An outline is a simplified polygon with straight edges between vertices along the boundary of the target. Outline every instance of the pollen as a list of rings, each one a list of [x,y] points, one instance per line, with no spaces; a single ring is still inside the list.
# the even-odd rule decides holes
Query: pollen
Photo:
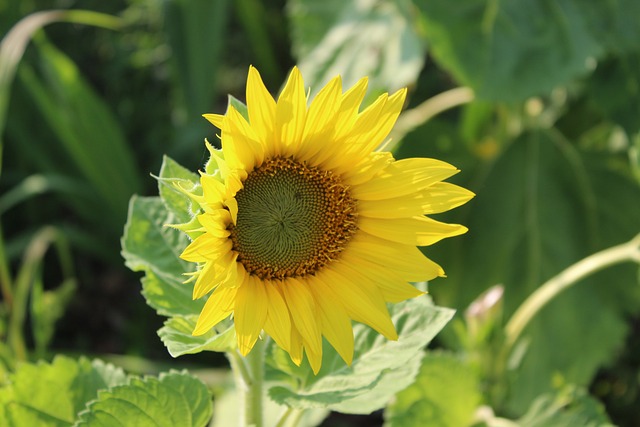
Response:
[[[242,263],[247,272],[262,279],[283,279],[289,277],[302,277],[315,273],[337,258],[357,230],[357,204],[346,185],[332,172],[298,162],[291,158],[275,157],[269,159],[249,173],[236,197],[238,208],[237,222],[229,228],[234,250],[238,253],[238,262]]]

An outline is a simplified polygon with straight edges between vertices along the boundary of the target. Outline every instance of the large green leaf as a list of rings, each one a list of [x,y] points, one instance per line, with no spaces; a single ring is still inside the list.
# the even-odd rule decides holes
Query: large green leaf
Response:
[[[452,310],[434,306],[426,296],[393,305],[392,318],[399,334],[399,341],[389,341],[374,331],[360,324],[354,326],[355,342],[355,354],[352,366],[346,366],[329,344],[324,346],[322,367],[317,376],[313,376],[307,363],[298,368],[293,365],[283,351],[274,348],[277,353],[274,358],[275,368],[290,378],[299,378],[298,382],[283,386],[275,386],[269,389],[269,396],[278,403],[296,408],[323,407],[347,413],[369,413],[384,406],[394,394],[410,385],[418,371],[423,354],[423,349],[454,315]],[[279,373],[271,372],[272,378],[277,379]]]
[[[316,92],[333,77],[341,74],[344,87],[349,87],[363,76],[369,76],[369,86],[372,94],[395,90],[414,83],[423,65],[426,49],[417,32],[414,8],[410,0],[366,2],[295,0],[288,3],[288,11],[293,34],[293,50],[306,82]]]
[[[600,402],[590,396],[583,390],[568,387],[555,394],[546,394],[535,399],[526,414],[519,420],[517,425],[523,427],[575,426],[588,427],[598,427],[613,426],[610,422]]]
[[[236,344],[236,340],[235,329],[231,321],[224,321],[220,323],[203,335],[193,337],[192,332],[195,328],[197,317],[196,315],[185,317],[173,317],[165,321],[164,325],[158,332],[158,334],[172,356],[177,357],[186,354],[193,354],[205,351],[215,351],[220,352],[229,351],[235,348]]]
[[[207,424],[212,415],[212,405],[210,393],[202,382],[185,372],[173,372],[162,374],[158,378],[148,377],[142,379],[132,378],[128,384],[119,386],[100,392],[97,399],[88,405],[87,410],[81,413],[78,422],[74,425],[78,427],[84,426],[125,427],[131,426],[144,427],[148,426],[157,427],[172,427],[176,426],[193,427],[201,427]]]
[[[636,53],[610,59],[601,63],[587,84],[587,93],[595,107],[599,110],[609,119],[623,127],[630,135],[640,131],[640,53]]]
[[[554,130],[527,133],[515,141],[480,173],[480,179],[472,180],[467,169],[457,178],[468,179],[461,183],[477,192],[477,197],[464,208],[448,214],[444,219],[468,225],[470,232],[452,242],[442,242],[429,249],[434,258],[442,262],[449,274],[443,286],[434,285],[429,288],[440,303],[463,309],[483,291],[497,283],[505,284],[505,314],[509,315],[535,289],[548,279],[591,253],[628,240],[640,231],[640,188],[624,175],[611,168],[619,166],[616,156],[605,152],[594,153],[594,158],[578,151]],[[521,367],[517,370],[507,408],[515,413],[523,413],[533,399],[551,388],[554,375],[560,374],[568,382],[584,386],[590,382],[599,366],[610,361],[615,349],[622,345],[626,329],[625,313],[637,311],[640,289],[637,285],[637,269],[632,265],[622,265],[600,273],[562,294],[539,313],[525,333],[531,341]],[[403,155],[421,154],[418,147],[408,140]]]
[[[400,392],[385,413],[386,425],[390,427],[419,426],[446,427],[463,427],[471,424],[475,412],[481,401],[480,388],[480,382],[476,371],[458,357],[452,354],[435,352],[428,352],[422,361],[422,366],[416,380],[412,385]]]
[[[40,426],[64,427],[72,425],[78,413],[83,410],[87,402],[97,397],[99,390],[125,383],[126,377],[122,370],[111,365],[107,365],[100,361],[91,362],[83,358],[77,361],[58,355],[51,364],[42,363],[20,365],[15,373],[11,375],[9,383],[0,389],[0,425],[9,427]]]
[[[99,195],[98,201],[110,211],[101,213],[103,225],[118,227],[121,225],[129,197],[140,189],[139,174],[135,164],[135,159],[126,141],[122,130],[113,114],[84,79],[74,63],[52,45],[46,42],[41,42],[39,51],[41,58],[42,77],[38,76],[33,70],[25,65],[20,69],[20,77],[40,111],[42,119],[49,125],[60,145],[76,167]]]
[[[188,238],[181,232],[164,225],[177,222],[175,216],[169,212],[160,198],[152,197],[146,198],[134,196],[131,200],[128,219],[122,241],[122,253],[126,261],[126,265],[134,271],[144,271],[146,276],[143,280],[143,293],[148,303],[162,315],[169,316],[198,314],[204,304],[203,300],[192,300],[192,286],[181,282],[185,279],[184,273],[193,271],[194,266],[179,259],[180,251],[188,245]]]
[[[573,78],[590,72],[589,61],[602,54],[603,49],[598,37],[593,31],[587,9],[603,10],[605,2],[591,2],[588,6],[575,0],[543,1],[514,0],[510,1],[458,0],[454,8],[448,0],[415,0],[423,13],[425,30],[434,58],[462,84],[470,86],[479,98],[495,100],[521,101],[532,95],[545,94],[558,85],[566,84]]]

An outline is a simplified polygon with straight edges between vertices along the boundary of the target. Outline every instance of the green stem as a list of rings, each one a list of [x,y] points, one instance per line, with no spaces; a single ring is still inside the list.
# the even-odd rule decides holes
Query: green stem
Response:
[[[629,261],[633,261],[640,264],[640,233],[629,242],[606,249],[589,256],[574,264],[546,282],[528,297],[512,316],[505,327],[507,349],[511,348],[520,336],[522,332],[533,318],[546,304],[563,291],[587,276],[612,265]]]
[[[383,147],[384,151],[392,151],[396,144],[407,134],[416,128],[425,123],[433,117],[447,110],[473,101],[474,95],[471,89],[466,87],[459,87],[444,92],[430,98],[412,109],[404,111],[399,117],[390,135],[390,142]]]
[[[244,420],[242,426],[263,427],[263,407],[264,393],[263,389],[266,340],[259,339],[246,357],[241,356],[238,351],[228,353],[234,375],[236,386],[242,396],[244,407]]]

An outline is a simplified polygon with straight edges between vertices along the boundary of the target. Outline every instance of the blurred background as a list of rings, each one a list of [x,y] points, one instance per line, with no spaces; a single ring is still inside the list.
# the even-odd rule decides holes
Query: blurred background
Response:
[[[368,100],[408,85],[410,97],[389,145],[397,158],[424,156],[447,160],[463,171],[450,180],[473,190],[478,196],[466,205],[437,219],[468,225],[470,233],[424,250],[444,267],[449,277],[429,284],[436,304],[457,308],[460,314],[483,292],[495,284],[504,284],[504,319],[540,284],[591,253],[627,241],[640,232],[640,2],[633,0],[582,2],[578,1],[418,0],[108,0],[0,0],[0,26],[3,42],[0,55],[0,216],[0,277],[3,289],[0,359],[9,371],[16,358],[49,358],[54,353],[103,357],[132,371],[151,372],[167,367],[225,364],[224,358],[187,356],[172,361],[156,334],[163,321],[144,302],[138,275],[127,270],[120,255],[120,241],[131,194],[157,195],[156,175],[165,153],[195,172],[207,159],[203,139],[216,140],[215,129],[200,117],[205,112],[224,113],[230,94],[242,101],[249,64],[256,66],[274,96],[293,65],[299,65],[312,94],[337,73],[342,75],[345,88],[367,74],[370,78]],[[527,330],[528,348],[500,412],[520,416],[537,395],[565,383],[586,386],[603,404],[616,425],[640,426],[640,276],[637,264],[614,266],[588,278],[547,305]],[[450,325],[439,337],[437,346],[455,350],[462,346]],[[95,12],[40,14],[49,9]]]

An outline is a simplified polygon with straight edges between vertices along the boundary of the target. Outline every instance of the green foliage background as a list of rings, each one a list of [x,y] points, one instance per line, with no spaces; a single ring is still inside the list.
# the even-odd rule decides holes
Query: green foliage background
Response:
[[[429,285],[436,304],[458,309],[457,321],[471,301],[492,285],[504,284],[504,320],[542,283],[587,255],[630,239],[640,231],[640,3],[634,0],[583,2],[578,1],[418,0],[337,1],[286,0],[155,0],[79,1],[27,0],[0,2],[0,26],[3,35],[22,18],[39,10],[65,8],[94,10],[121,17],[123,26],[117,31],[73,24],[53,24],[35,35],[16,71],[7,103],[0,182],[0,212],[9,269],[16,272],[30,244],[44,225],[52,226],[63,239],[74,262],[68,269],[48,254],[37,267],[41,292],[61,307],[57,332],[41,332],[59,316],[44,320],[43,299],[34,294],[35,308],[27,317],[42,356],[54,351],[96,354],[118,353],[166,363],[168,357],[155,332],[156,328],[173,356],[226,345],[223,341],[190,342],[188,315],[203,303],[190,301],[178,275],[192,268],[176,259],[170,248],[178,237],[154,211],[163,210],[151,172],[190,180],[206,159],[203,137],[215,142],[215,131],[199,116],[206,112],[225,112],[227,92],[242,100],[248,64],[256,65],[274,95],[291,67],[298,63],[313,94],[334,74],[341,74],[346,87],[365,74],[371,76],[368,99],[406,85],[411,89],[407,110],[438,94],[460,86],[472,88],[476,99],[419,125],[406,134],[395,133],[395,157],[427,156],[447,160],[463,170],[453,181],[473,190],[478,196],[466,206],[438,218],[467,225],[470,233],[426,249],[426,253],[444,266],[448,276]],[[523,425],[560,425],[571,418],[536,424],[535,415],[570,401],[581,407],[597,407],[593,397],[600,399],[616,425],[640,425],[640,351],[640,293],[638,267],[629,263],[600,272],[554,300],[527,329],[527,352],[496,399],[476,395],[489,387],[470,374],[440,381],[469,392],[457,412],[463,421],[443,415],[442,425],[460,425],[479,402],[491,404],[499,414],[520,420]],[[128,199],[134,194],[140,221],[149,220],[135,230],[145,234],[128,242],[143,245],[146,239],[161,239],[169,244],[155,247],[148,259],[126,257],[131,269],[147,272],[141,290],[163,320],[144,304],[137,277],[124,270],[119,241],[126,218]],[[386,418],[391,425],[407,425],[423,416],[425,404],[437,415],[442,397],[417,386],[400,396]],[[466,349],[452,326],[442,332],[438,345],[452,352]],[[462,362],[448,353],[437,353],[430,362],[453,373]],[[75,296],[54,289],[71,275],[77,280]],[[415,384],[433,375],[426,360]],[[187,356],[177,362],[199,366],[205,359]],[[272,396],[281,402],[296,400],[281,389]],[[167,270],[157,271],[158,259],[166,259]],[[165,201],[176,195],[159,186]],[[147,364],[137,370],[153,373],[155,365]]]

